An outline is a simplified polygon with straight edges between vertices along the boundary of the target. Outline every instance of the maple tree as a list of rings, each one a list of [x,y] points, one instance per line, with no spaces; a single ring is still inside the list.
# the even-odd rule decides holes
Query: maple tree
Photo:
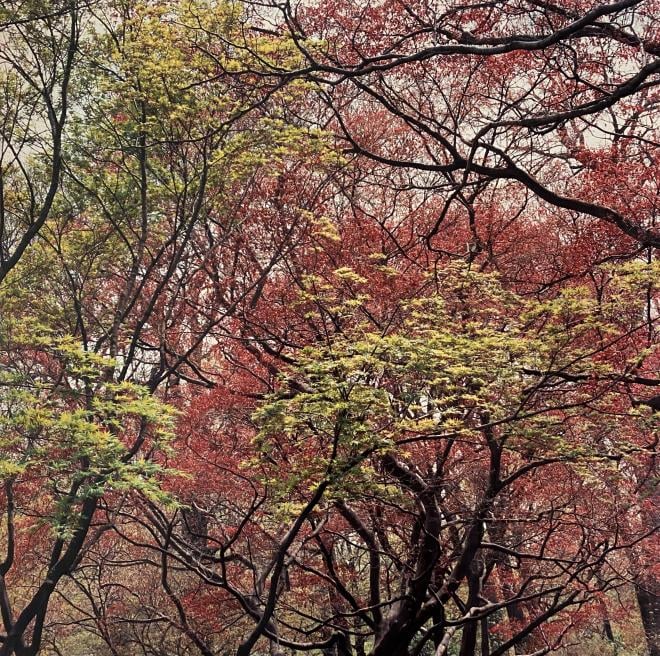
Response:
[[[224,199],[223,187],[241,194],[261,164],[278,160],[269,150],[304,149],[310,159],[323,156],[323,140],[300,144],[310,131],[282,125],[276,109],[236,127],[250,108],[273,91],[217,83],[212,93],[205,80],[217,72],[222,51],[206,56],[193,34],[162,18],[169,9],[160,3],[152,6],[119,7],[91,5],[51,14],[47,7],[17,5],[16,13],[7,12],[9,37],[26,29],[29,37],[17,43],[29,49],[41,30],[47,38],[68,12],[88,28],[76,36],[76,49],[63,74],[76,111],[68,118],[66,144],[60,144],[65,112],[63,107],[56,126],[42,139],[40,120],[16,108],[17,124],[4,134],[3,219],[7,278],[3,292],[3,383],[8,391],[2,405],[7,415],[4,471],[7,555],[3,569],[3,653],[37,653],[41,647],[44,618],[54,587],[80,563],[83,554],[108,528],[94,515],[102,497],[140,490],[169,503],[175,502],[158,491],[154,454],[166,446],[156,435],[173,412],[153,396],[156,389],[182,377],[201,377],[193,359],[205,336],[252,297],[288,245],[273,240],[270,255],[243,246],[252,230],[258,236],[264,225],[243,224],[230,214],[238,209]],[[187,304],[207,302],[209,292],[217,301],[210,315],[203,312],[186,327],[176,317]],[[222,5],[204,14],[207,26],[230,30],[234,19],[231,7]],[[16,559],[17,541],[25,544],[35,530],[41,533],[37,558]],[[233,270],[214,276],[210,270],[234,255]],[[42,209],[35,214],[42,182],[60,193],[47,192]],[[195,7],[172,4],[170,10],[194,16]],[[42,488],[43,480],[53,487],[52,510]],[[44,168],[41,148],[58,161]],[[12,593],[12,579],[22,581],[20,594]],[[34,77],[42,82],[43,68],[36,62]],[[62,59],[55,48],[43,58]],[[64,107],[64,90],[53,93]],[[61,80],[54,74],[48,90]],[[8,69],[8,86],[16,75]]]
[[[1,654],[274,654],[375,655],[576,653],[592,638],[594,652],[660,653],[657,574],[658,268],[657,260],[659,35],[656,0],[554,3],[538,0],[467,4],[388,1],[362,4],[188,1],[9,1],[0,11],[2,122],[0,132],[0,429],[4,559],[0,566]]]

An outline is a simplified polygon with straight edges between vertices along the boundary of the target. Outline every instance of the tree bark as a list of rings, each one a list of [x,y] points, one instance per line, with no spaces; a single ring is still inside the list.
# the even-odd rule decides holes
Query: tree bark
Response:
[[[660,597],[657,583],[652,582],[647,585],[636,583],[635,590],[647,644],[647,648],[649,656],[660,656]]]

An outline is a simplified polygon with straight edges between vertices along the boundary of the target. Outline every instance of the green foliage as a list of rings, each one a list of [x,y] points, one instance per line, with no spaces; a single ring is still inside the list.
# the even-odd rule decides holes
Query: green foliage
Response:
[[[23,481],[41,479],[47,482],[43,499],[50,498],[53,505],[51,517],[59,532],[71,530],[75,525],[77,504],[89,497],[99,497],[110,491],[138,490],[153,498],[166,502],[169,498],[160,490],[159,481],[163,471],[159,465],[145,457],[145,452],[166,448],[171,436],[175,414],[172,408],[158,400],[142,387],[129,383],[113,383],[108,374],[114,367],[112,360],[82,349],[75,339],[69,336],[58,337],[43,327],[29,322],[4,321],[0,349],[6,354],[5,363],[0,370],[0,404],[3,409],[0,425],[2,456],[0,460],[0,477]]]
[[[406,319],[386,333],[374,332],[372,326],[360,321],[354,307],[342,307],[347,328],[324,343],[305,348],[296,356],[296,364],[281,381],[282,389],[253,415],[260,429],[256,442],[267,463],[284,460],[292,473],[268,478],[269,484],[286,496],[294,488],[308,489],[323,480],[330,481],[339,495],[369,483],[369,456],[395,449],[404,454],[411,444],[439,445],[451,439],[478,445],[485,427],[492,427],[500,444],[527,457],[559,457],[569,460],[609,457],[613,454],[601,442],[575,438],[571,417],[579,417],[583,436],[600,429],[602,436],[616,433],[617,421],[607,423],[600,412],[592,423],[587,405],[608,399],[609,388],[597,385],[617,371],[602,355],[602,349],[617,332],[621,306],[609,314],[582,288],[568,288],[550,300],[525,299],[504,289],[495,275],[479,273],[458,267],[442,272],[436,295],[412,301],[401,309]],[[580,375],[587,383],[557,385],[557,380],[545,372],[567,372]],[[340,277],[353,279],[355,274],[347,268],[334,272]],[[617,453],[625,453],[626,443],[619,438]]]

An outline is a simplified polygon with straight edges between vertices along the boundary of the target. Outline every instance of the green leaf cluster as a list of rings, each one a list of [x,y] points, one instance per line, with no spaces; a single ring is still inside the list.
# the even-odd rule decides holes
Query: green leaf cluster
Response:
[[[600,457],[604,448],[590,439],[575,441],[575,419],[585,437],[593,432],[589,405],[607,399],[611,386],[606,382],[601,390],[597,384],[619,370],[604,357],[613,335],[618,335],[617,314],[608,315],[585,288],[568,288],[550,300],[527,299],[504,288],[496,275],[474,272],[462,267],[450,267],[439,276],[436,294],[408,302],[401,310],[404,319],[386,332],[376,332],[372,325],[360,320],[355,307],[343,309],[356,319],[323,343],[307,347],[296,355],[296,363],[281,380],[281,387],[253,416],[260,429],[256,441],[266,470],[274,463],[288,473],[269,479],[271,487],[286,495],[294,489],[308,489],[327,480],[339,495],[354,487],[355,479],[364,483],[373,456],[394,449],[402,456],[415,444],[424,444],[430,455],[452,440],[479,445],[485,427],[490,426],[499,444],[525,456]],[[581,376],[585,383],[570,382],[543,372],[564,372]],[[354,277],[349,269],[335,271],[339,277]]]

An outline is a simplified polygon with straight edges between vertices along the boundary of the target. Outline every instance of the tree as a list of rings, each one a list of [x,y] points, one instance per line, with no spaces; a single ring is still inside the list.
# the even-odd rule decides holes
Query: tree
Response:
[[[595,649],[616,651],[626,621],[625,648],[642,653],[633,631],[646,629],[649,652],[658,640],[652,564],[657,560],[655,490],[658,286],[656,207],[657,6],[650,0],[564,6],[535,2],[437,6],[393,1],[355,8],[345,3],[100,2],[20,3],[1,10],[6,78],[2,172],[4,210],[0,340],[2,462],[5,559],[0,604],[6,632],[0,653],[201,654],[502,654],[581,650],[593,634]],[[637,597],[640,613],[621,609],[617,600]]]
[[[268,589],[269,602],[281,597],[288,629],[306,626],[313,609],[306,608],[298,621],[291,619],[297,604],[287,602],[279,579],[286,568],[316,574],[335,585],[344,605],[314,616],[317,627],[336,627],[340,616],[359,618],[360,629],[375,637],[370,654],[419,653],[425,641],[434,641],[436,653],[444,653],[458,627],[462,632],[461,653],[474,654],[479,624],[484,652],[500,654],[517,644],[552,650],[573,621],[560,613],[573,605],[582,606],[617,583],[616,556],[649,534],[626,540],[618,536],[629,520],[613,511],[624,499],[605,483],[621,477],[625,459],[641,445],[611,438],[602,417],[603,409],[616,403],[625,374],[603,368],[609,342],[623,339],[601,312],[601,326],[588,300],[572,291],[551,302],[523,304],[482,275],[447,273],[438,280],[439,296],[416,306],[401,331],[385,335],[357,330],[357,338],[337,337],[325,348],[309,348],[293,376],[305,390],[276,399],[259,411],[265,452],[280,473],[271,484],[278,490],[284,469],[292,468],[292,479],[284,481],[284,497],[305,505],[289,531],[302,530],[302,518],[309,519],[309,529],[288,561],[283,541]],[[369,585],[361,578],[354,586],[341,576],[342,540],[359,541],[369,564]],[[489,645],[488,618],[505,608],[517,621],[498,643]],[[323,541],[322,515],[338,515],[347,524],[330,549]],[[389,522],[368,512],[375,496],[397,512],[398,520]],[[580,470],[588,465],[595,480],[601,479],[599,511],[593,507],[594,482],[586,483]],[[587,385],[558,386],[556,381],[577,368]],[[534,522],[535,535],[523,539],[517,525],[526,515]],[[588,336],[599,329],[609,336],[596,347]],[[275,612],[275,603],[266,606],[260,624],[266,632],[265,614]],[[545,468],[552,472],[552,489],[543,484]],[[534,637],[539,624],[547,622],[545,635]],[[459,589],[467,587],[465,601],[458,599]],[[457,604],[458,618],[448,608]]]
[[[279,162],[289,150],[303,152],[309,161],[323,158],[326,145],[307,130],[281,124],[276,103],[253,119],[249,115],[276,91],[269,85],[236,86],[221,75],[227,54],[221,48],[207,53],[200,26],[220,32],[237,28],[240,13],[225,3],[212,8],[172,2],[168,5],[98,3],[87,8],[85,29],[77,6],[25,8],[26,17],[8,9],[7,38],[16,49],[28,49],[50,122],[52,143],[39,134],[44,125],[22,106],[7,116],[6,152],[10,155],[6,171],[6,268],[2,270],[3,293],[2,371],[7,389],[3,443],[7,453],[5,498],[7,555],[3,570],[2,616],[6,631],[0,653],[36,654],[41,648],[46,612],[54,589],[80,565],[90,548],[112,524],[96,512],[110,501],[121,506],[132,489],[174,504],[174,500],[158,492],[160,437],[171,411],[153,392],[186,379],[203,386],[209,384],[199,364],[207,340],[241,307],[259,294],[260,286],[294,239],[299,225],[281,226],[282,238],[261,249],[245,247],[264,227],[240,220],[227,193],[245,193],[263,163]],[[214,306],[181,324],[177,315],[184,307],[207,304],[212,298]],[[35,560],[14,557],[30,538],[37,544]],[[27,86],[38,84],[21,72],[26,65],[17,54],[12,61]],[[36,35],[41,27],[45,32],[43,53]],[[70,14],[70,34],[59,25]],[[46,81],[43,60],[53,66]],[[46,188],[41,210],[37,190]],[[43,479],[53,490],[43,495]]]
[[[178,601],[178,612],[209,654],[219,645],[248,651],[261,633],[282,648],[336,650],[340,653],[415,653],[432,640],[440,651],[458,640],[464,653],[473,653],[477,639],[488,653],[502,653],[516,645],[524,651],[550,649],[601,614],[603,595],[626,585],[622,572],[632,548],[648,541],[653,529],[634,528],[636,492],[630,480],[630,464],[643,461],[654,419],[647,414],[625,418],[629,386],[658,383],[620,370],[622,342],[635,343],[646,324],[621,321],[621,308],[634,306],[651,273],[629,269],[610,281],[608,302],[601,306],[585,290],[570,290],[550,302],[527,301],[502,289],[494,278],[474,273],[444,272],[431,299],[413,303],[407,319],[383,334],[351,321],[356,304],[340,305],[345,331],[298,354],[272,401],[257,413],[263,434],[256,444],[263,474],[251,482],[243,464],[250,458],[249,381],[239,369],[222,388],[197,401],[179,450],[191,472],[203,472],[199,487],[185,493],[197,516],[147,509],[160,553],[166,552],[171,578],[166,591]],[[121,532],[146,558],[151,538],[128,518]],[[208,604],[220,614],[211,630],[208,626]],[[243,608],[239,632],[228,632]],[[343,270],[340,277],[356,282],[357,274]],[[253,615],[257,629],[244,624]]]
[[[581,189],[599,168],[598,182],[612,160],[648,163],[657,144],[649,117],[653,114],[659,67],[655,3],[635,0],[610,4],[584,3],[570,9],[543,2],[508,2],[499,7],[449,4],[442,11],[425,3],[388,3],[353,14],[346,5],[337,2],[327,14],[303,5],[278,4],[284,28],[305,58],[302,67],[288,71],[273,67],[272,73],[314,79],[339,133],[350,150],[382,163],[418,172],[424,186],[449,190],[448,199],[469,206],[472,190],[485,186],[502,188],[501,180],[520,185],[546,205],[613,225],[643,246],[659,246],[652,216],[634,216],[605,196],[608,188],[600,183],[596,195]],[[371,111],[380,117],[381,140],[377,145],[364,140],[356,115]],[[393,144],[404,138],[407,145],[402,153]],[[436,235],[444,213],[426,237]]]
[[[168,430],[168,409],[137,386],[106,382],[103,375],[109,364],[97,356],[82,351],[71,338],[59,338],[25,324],[4,319],[2,327],[2,432],[3,458],[0,464],[3,486],[6,549],[0,569],[0,609],[5,632],[0,650],[4,654],[38,654],[49,599],[60,579],[71,572],[82,555],[98,498],[108,490],[143,489],[147,494],[161,496],[155,478],[157,467],[148,463],[144,454],[158,449]],[[19,596],[10,593],[17,579],[25,591]]]
[[[70,84],[78,56],[79,37],[84,11],[75,1],[25,3],[11,0],[0,11],[0,41],[3,45],[0,66],[2,120],[0,130],[0,283],[15,266],[49,218],[61,178],[63,163],[63,138],[69,111]]]

